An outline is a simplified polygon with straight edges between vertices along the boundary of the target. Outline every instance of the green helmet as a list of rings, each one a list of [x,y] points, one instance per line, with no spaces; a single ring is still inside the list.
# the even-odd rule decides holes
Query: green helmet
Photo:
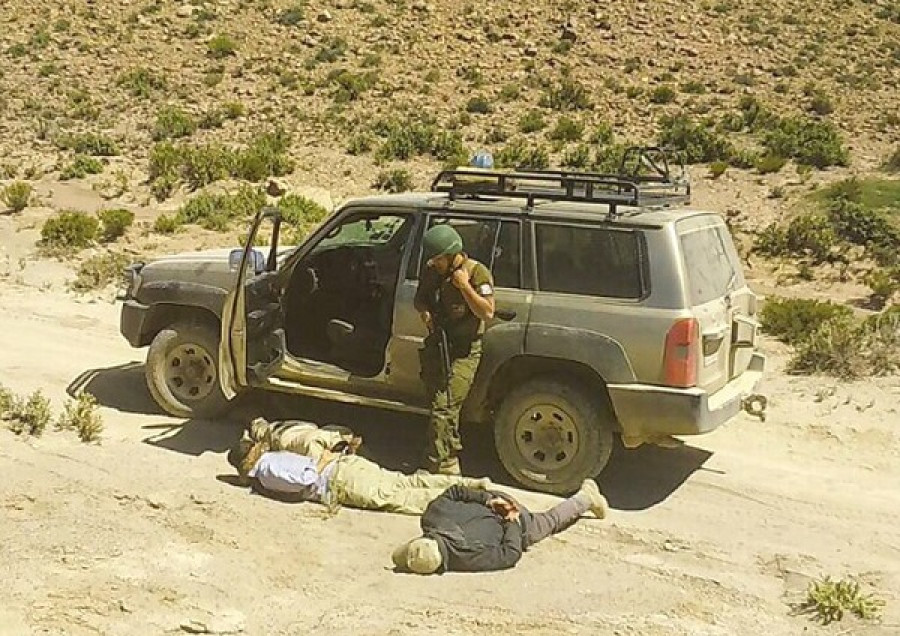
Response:
[[[453,255],[463,251],[463,243],[462,239],[455,229],[450,226],[445,224],[441,224],[433,227],[426,232],[423,238],[423,247],[425,258],[430,259],[440,255]]]

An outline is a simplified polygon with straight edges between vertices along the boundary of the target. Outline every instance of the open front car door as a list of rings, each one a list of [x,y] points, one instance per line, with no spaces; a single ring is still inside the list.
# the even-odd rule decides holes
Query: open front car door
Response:
[[[224,393],[230,400],[246,387],[263,383],[266,377],[281,366],[286,350],[281,301],[281,286],[278,282],[278,269],[277,253],[281,218],[278,209],[266,207],[256,215],[243,249],[235,249],[230,256],[230,265],[237,276],[223,306],[219,362],[219,375]],[[258,236],[263,236],[271,227],[271,242],[268,257],[255,245]]]

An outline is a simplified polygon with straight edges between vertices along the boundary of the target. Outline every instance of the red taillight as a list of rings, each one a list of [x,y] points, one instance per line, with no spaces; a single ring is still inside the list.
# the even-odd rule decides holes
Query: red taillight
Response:
[[[699,338],[699,325],[696,319],[691,318],[677,320],[667,333],[665,346],[664,365],[664,381],[666,385],[681,388],[695,387],[697,380],[697,373]]]

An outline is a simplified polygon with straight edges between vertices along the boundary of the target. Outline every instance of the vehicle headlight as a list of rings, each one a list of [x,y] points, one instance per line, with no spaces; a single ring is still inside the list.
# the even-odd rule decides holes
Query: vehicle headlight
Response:
[[[122,300],[135,297],[140,286],[141,282],[141,277],[140,273],[144,266],[144,263],[139,262],[130,265],[126,267],[123,273],[123,287],[117,298]]]

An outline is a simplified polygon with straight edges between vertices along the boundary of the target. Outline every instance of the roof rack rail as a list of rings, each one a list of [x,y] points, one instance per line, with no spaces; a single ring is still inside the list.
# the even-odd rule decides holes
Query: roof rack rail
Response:
[[[672,176],[666,150],[659,147],[634,147],[627,148],[622,157],[618,173],[612,174],[558,170],[491,171],[474,168],[462,168],[441,171],[432,183],[431,191],[448,193],[451,201],[460,196],[500,196],[525,199],[530,211],[537,200],[595,203],[609,205],[608,216],[615,219],[618,205],[641,207],[664,206],[690,203],[691,186],[683,162],[679,160],[680,172],[676,177]]]

